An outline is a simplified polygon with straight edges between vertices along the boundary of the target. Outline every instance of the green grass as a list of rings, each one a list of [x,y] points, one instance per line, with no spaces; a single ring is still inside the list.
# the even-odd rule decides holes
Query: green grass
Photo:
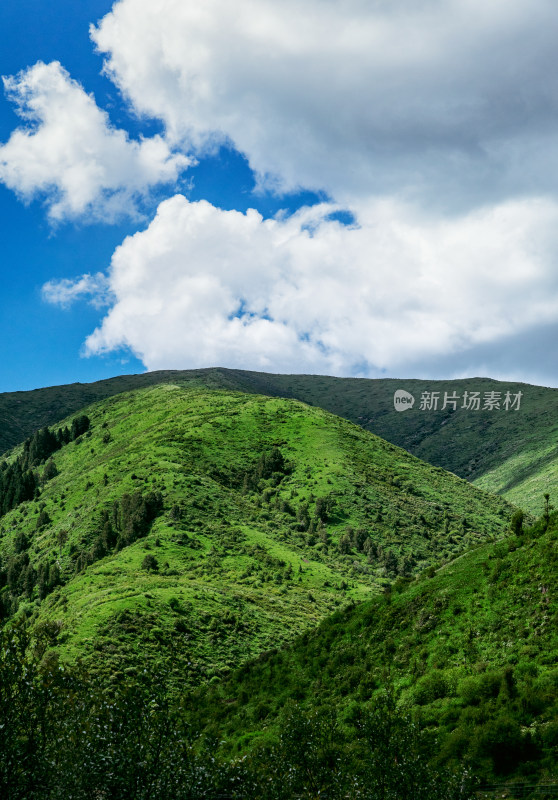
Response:
[[[507,383],[481,378],[447,381],[336,378],[324,376],[279,375],[224,369],[205,369],[186,371],[166,371],[119,377],[90,384],[75,384],[32,391],[0,394],[0,452],[16,445],[40,427],[53,423],[93,402],[108,398],[124,391],[169,382],[297,399],[325,409],[371,431],[422,459],[476,483],[487,491],[500,493],[534,515],[541,513],[541,497],[547,490],[554,496],[558,488],[558,469],[555,464],[558,441],[558,390],[518,383]],[[420,398],[423,391],[454,392],[461,397],[465,391],[505,391],[509,389],[512,393],[523,391],[520,411],[468,411],[463,409],[428,411],[419,411]],[[394,410],[393,395],[396,388],[405,388],[417,398],[413,409],[401,414]]]
[[[350,728],[381,687],[392,685],[398,693],[400,704],[411,708],[421,725],[438,738],[440,763],[471,764],[476,775],[486,781],[532,782],[557,779],[558,709],[558,522],[555,516],[547,530],[543,520],[527,533],[493,544],[484,544],[437,571],[434,575],[396,586],[392,593],[337,612],[322,622],[317,630],[303,634],[291,646],[244,665],[221,684],[199,692],[192,704],[201,726],[221,741],[228,755],[274,739],[279,734],[282,708],[295,701],[307,712],[334,708]]]
[[[67,661],[82,657],[94,668],[117,676],[157,664],[167,665],[179,681],[194,684],[217,677],[261,652],[288,642],[345,603],[373,597],[396,575],[386,571],[381,553],[372,557],[352,546],[340,553],[339,542],[348,529],[361,530],[385,553],[392,551],[396,564],[409,555],[414,572],[452,558],[477,543],[505,533],[512,508],[505,501],[478,490],[465,481],[429,465],[343,419],[295,401],[185,385],[163,384],[110,397],[85,409],[91,420],[91,431],[53,454],[59,474],[44,484],[38,500],[24,503],[0,519],[0,552],[5,578],[15,557],[14,542],[21,531],[29,538],[29,564],[36,570],[47,564],[58,566],[63,582],[40,602],[36,587],[30,597],[19,591],[19,609],[37,623],[56,620],[60,622],[59,653]],[[100,532],[100,514],[126,493],[160,491],[164,505],[146,537],[77,571],[76,558],[91,551]],[[245,473],[253,470],[261,454],[278,446],[290,465],[286,474],[267,479],[246,493],[243,487]],[[296,516],[307,503],[311,519],[318,497],[328,497],[329,517],[322,529],[302,530]],[[148,573],[141,565],[147,553],[155,556],[160,570]],[[52,520],[49,525],[37,531],[37,519],[42,506]],[[13,614],[16,609],[6,586],[1,594]]]

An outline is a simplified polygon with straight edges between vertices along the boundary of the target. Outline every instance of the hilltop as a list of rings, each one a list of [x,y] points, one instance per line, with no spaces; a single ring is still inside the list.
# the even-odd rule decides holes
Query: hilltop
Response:
[[[164,384],[119,394],[90,406],[11,452],[0,476],[34,469],[39,488],[34,497],[17,503],[0,518],[1,598],[4,617],[23,612],[35,624],[48,623],[57,635],[57,651],[64,660],[79,657],[114,676],[135,674],[147,664],[167,664],[178,680],[193,684],[214,678],[262,651],[289,641],[348,601],[360,601],[381,591],[398,575],[412,575],[452,558],[484,540],[505,534],[514,508],[505,502],[330,413],[295,401],[178,384]]]
[[[338,378],[324,376],[280,375],[216,368],[200,370],[155,372],[114,378],[90,384],[74,384],[31,391],[0,394],[0,452],[16,445],[42,426],[55,423],[93,402],[133,389],[168,382],[247,392],[296,399],[325,409],[355,423],[430,463],[448,470],[490,492],[500,494],[534,515],[541,514],[543,493],[554,491],[558,483],[556,460],[558,452],[558,390],[518,383],[505,383],[484,378],[444,381]],[[470,410],[463,407],[465,392],[480,392],[481,402],[487,392],[500,392],[500,409]],[[416,399],[413,409],[399,414],[393,404],[394,391],[400,388],[410,391]],[[420,410],[420,400],[424,392],[439,392],[438,409]],[[518,410],[503,410],[502,403],[508,390],[513,395],[521,394]],[[442,409],[445,393],[459,398],[454,407],[451,403]]]

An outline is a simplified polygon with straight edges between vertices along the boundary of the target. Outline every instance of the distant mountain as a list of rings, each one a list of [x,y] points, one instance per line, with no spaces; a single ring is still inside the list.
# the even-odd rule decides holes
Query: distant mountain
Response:
[[[506,383],[483,378],[449,381],[333,378],[324,376],[280,375],[216,368],[190,371],[166,371],[119,377],[90,384],[74,384],[31,391],[0,394],[0,452],[18,444],[40,427],[57,421],[91,403],[125,391],[170,381],[298,399],[335,413],[400,446],[422,459],[452,472],[491,492],[499,493],[537,516],[541,512],[544,493],[558,490],[558,390],[518,383]],[[414,407],[402,413],[395,411],[393,397],[398,388],[411,393],[415,399]],[[420,410],[423,393],[438,393],[437,409]],[[500,409],[482,409],[489,392],[500,393]],[[515,398],[520,393],[519,408],[503,409],[507,391]],[[463,408],[467,391],[469,400],[478,391],[481,408]],[[445,392],[449,401],[443,409]]]
[[[422,459],[452,472],[491,492],[500,494],[536,516],[542,513],[544,493],[549,492],[558,503],[558,390],[519,383],[509,383],[480,378],[446,381],[335,378],[316,376],[269,376],[269,382],[277,393],[295,397],[331,411],[352,421],[407,450]],[[405,412],[395,411],[394,393],[401,388],[416,398],[413,407]],[[421,410],[421,398],[425,395],[427,401],[438,394],[437,408]],[[489,400],[493,392],[500,408],[482,408]],[[480,409],[475,408],[474,393],[478,394]],[[505,410],[505,401],[508,391],[511,398]],[[463,407],[468,401],[473,406],[469,409]],[[449,401],[443,409],[445,394]],[[512,407],[515,397],[520,402]],[[450,398],[455,398],[455,408]]]
[[[33,622],[59,625],[58,650],[63,658],[83,657],[94,668],[114,675],[133,674],[148,664],[167,663],[178,681],[194,684],[217,676],[258,653],[291,640],[349,600],[362,600],[379,592],[398,575],[411,575],[458,556],[466,549],[508,531],[513,508],[503,499],[489,494],[326,411],[291,400],[207,388],[192,382],[164,384],[115,395],[80,411],[79,419],[69,418],[17,448],[0,467],[6,513],[0,519],[0,603],[4,618],[23,611]],[[35,498],[19,502],[16,483],[31,480],[34,471],[39,486]]]

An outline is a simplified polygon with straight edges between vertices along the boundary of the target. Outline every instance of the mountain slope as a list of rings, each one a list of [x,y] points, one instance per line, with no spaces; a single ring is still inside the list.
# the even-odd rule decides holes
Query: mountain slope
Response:
[[[37,623],[58,621],[60,654],[66,658],[82,657],[117,676],[123,670],[137,671],[149,663],[168,661],[177,679],[193,683],[208,679],[310,627],[348,599],[360,600],[377,592],[399,573],[417,572],[440,560],[450,559],[477,542],[505,533],[513,509],[503,499],[490,495],[327,412],[289,400],[166,384],[111,397],[86,409],[91,428],[52,454],[48,464],[39,467],[42,483],[40,497],[19,504],[0,519],[1,594],[5,615],[21,609]],[[11,464],[24,453],[21,447],[10,455]]]
[[[342,379],[317,376],[269,376],[275,390],[327,409],[356,423],[407,450],[423,460],[453,472],[490,492],[498,493],[536,515],[542,512],[543,494],[558,492],[558,390],[518,383],[509,383],[480,378],[447,381]],[[402,413],[395,410],[393,398],[396,389],[405,389],[416,398],[413,408]],[[422,393],[438,393],[438,408],[434,410],[420,410]],[[462,408],[467,394],[480,393],[480,410]],[[483,409],[485,396],[492,392],[499,393],[500,409]],[[518,410],[505,410],[503,404],[508,390],[513,397],[521,392]],[[458,398],[455,411],[451,404],[443,410],[444,394]]]
[[[531,530],[498,543],[482,545],[428,577],[395,588],[393,593],[332,614],[315,630],[297,639],[289,648],[283,648],[237,670],[220,685],[198,693],[194,706],[200,722],[233,753],[274,738],[279,733],[283,711],[295,702],[309,715],[320,709],[336,709],[350,731],[380,687],[395,686],[401,704],[412,707],[421,725],[438,736],[440,762],[472,765],[475,774],[485,780],[533,782],[558,778],[558,605],[558,521],[555,515],[549,524],[544,518]]]
[[[499,493],[536,515],[542,512],[542,497],[547,491],[553,494],[558,488],[558,390],[517,383],[505,383],[482,378],[451,381],[435,381],[333,378],[325,376],[279,375],[223,369],[157,372],[115,378],[91,384],[54,387],[27,392],[0,394],[0,452],[20,442],[38,428],[58,421],[88,404],[130,389],[172,381],[297,399],[328,410],[353,422],[402,447],[420,458],[476,483],[488,491]],[[500,392],[502,401],[508,389],[512,395],[522,392],[519,410],[469,410],[462,408],[465,392]],[[395,411],[393,400],[394,391],[399,388],[412,392],[416,404],[403,414]],[[422,392],[440,392],[439,409],[426,411],[419,410]],[[442,410],[444,392],[460,397],[455,412],[450,406]]]

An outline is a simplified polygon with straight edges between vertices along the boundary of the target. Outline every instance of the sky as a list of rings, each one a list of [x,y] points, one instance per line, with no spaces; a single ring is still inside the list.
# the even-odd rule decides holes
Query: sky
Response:
[[[479,376],[558,387],[558,50],[558,12],[552,0],[251,0],[158,0],[24,1],[0,4],[0,220],[2,239],[0,310],[0,391],[13,391],[153,370],[220,366],[272,372],[349,376],[446,379]]]

